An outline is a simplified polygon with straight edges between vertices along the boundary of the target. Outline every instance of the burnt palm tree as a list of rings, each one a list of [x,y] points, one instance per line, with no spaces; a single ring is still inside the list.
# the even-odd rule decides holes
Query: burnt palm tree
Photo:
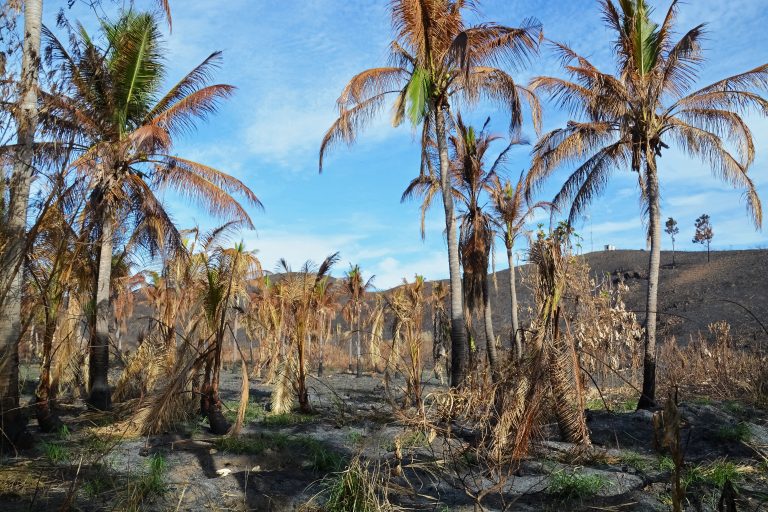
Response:
[[[326,278],[334,264],[338,261],[338,252],[327,257],[317,268],[311,261],[306,261],[298,272],[294,272],[285,260],[281,259],[279,264],[281,269],[286,274],[281,278],[279,297],[284,317],[285,340],[288,344],[288,353],[283,353],[280,375],[272,394],[272,412],[278,414],[291,410],[293,400],[292,391],[297,400],[301,412],[310,412],[309,391],[306,383],[307,369],[307,341],[317,326],[317,314],[320,304],[322,287],[326,286]]]
[[[511,303],[511,320],[512,330],[511,343],[515,350],[515,356],[519,361],[522,357],[522,333],[519,326],[516,286],[516,272],[514,262],[514,245],[516,240],[524,231],[526,223],[537,208],[547,208],[552,205],[543,201],[531,205],[526,201],[524,185],[526,176],[522,173],[514,187],[509,180],[502,181],[497,174],[492,178],[491,191],[492,204],[495,211],[495,220],[499,237],[503,239],[506,251],[510,274],[509,280]]]
[[[315,332],[318,343],[318,368],[317,372],[319,377],[323,377],[324,369],[326,344],[331,335],[332,327],[337,314],[339,293],[338,288],[330,281],[328,276],[323,276],[317,283],[315,290],[315,299],[317,304]]]
[[[227,433],[229,427],[223,415],[219,391],[223,347],[228,333],[234,334],[234,325],[239,305],[236,299],[245,295],[248,281],[261,275],[261,266],[253,251],[246,251],[242,241],[230,248],[206,245],[204,251],[198,255],[202,263],[199,286],[201,301],[206,320],[206,327],[203,331],[209,341],[206,345],[204,363],[204,378],[201,394],[201,414],[207,416],[213,433],[219,435]],[[240,349],[235,345],[235,351]]]
[[[220,59],[220,52],[213,53],[163,95],[160,87],[164,78],[164,48],[156,20],[149,14],[126,12],[115,22],[104,22],[99,41],[80,31],[68,50],[50,31],[45,31],[50,44],[52,57],[59,65],[66,84],[63,94],[46,96],[45,100],[52,117],[59,118],[61,130],[74,129],[80,154],[72,166],[89,180],[90,230],[98,260],[95,270],[94,302],[91,323],[89,405],[104,410],[111,405],[107,377],[109,354],[110,274],[117,223],[133,222],[137,242],[151,250],[183,247],[179,234],[153,190],[171,188],[207,207],[211,212],[253,227],[250,218],[243,208],[230,194],[238,193],[253,205],[261,206],[257,198],[242,182],[215,169],[171,154],[174,138],[194,127],[196,121],[215,111],[220,101],[230,96],[235,88],[228,85],[207,85]]]
[[[53,432],[58,430],[61,425],[56,409],[57,388],[53,386],[51,372],[56,351],[55,346],[66,307],[71,295],[78,293],[79,289],[88,285],[82,277],[87,273],[88,259],[83,253],[86,244],[72,228],[76,216],[82,211],[78,207],[68,211],[66,200],[60,199],[54,206],[43,213],[41,227],[36,234],[32,250],[27,257],[27,273],[30,277],[33,293],[32,301],[40,312],[43,335],[42,357],[39,380],[35,395],[35,409],[40,429],[44,432]]]
[[[651,9],[644,0],[601,0],[604,19],[615,34],[613,52],[617,60],[616,73],[606,73],[563,44],[554,44],[564,62],[569,78],[541,77],[534,79],[531,85],[534,90],[547,92],[561,105],[569,109],[575,117],[567,126],[544,135],[535,147],[534,160],[528,179],[528,187],[538,185],[557,168],[573,164],[577,166],[554,199],[555,206],[571,205],[569,219],[571,224],[605,188],[613,172],[622,168],[636,173],[647,219],[650,250],[646,309],[643,388],[638,407],[647,409],[655,400],[657,295],[658,295],[661,231],[658,160],[671,143],[692,157],[698,157],[719,177],[735,187],[744,190],[749,214],[757,226],[761,226],[762,212],[756,188],[746,172],[754,159],[754,146],[751,131],[742,116],[749,111],[768,114],[768,101],[759,94],[768,87],[768,63],[692,91],[703,61],[701,43],[705,26],[697,25],[676,41],[673,37],[679,1],[673,0],[660,26],[651,20]]]
[[[362,344],[361,340],[362,330],[362,314],[365,303],[365,298],[366,292],[372,288],[375,276],[371,276],[366,282],[364,279],[359,265],[351,266],[342,283],[342,287],[344,291],[348,296],[348,301],[345,305],[342,311],[346,320],[350,326],[350,330],[356,331],[356,347],[355,352],[356,368],[355,372],[357,377],[362,377],[362,357],[361,348]]]
[[[477,4],[471,0],[394,0],[390,6],[396,36],[390,47],[391,66],[368,69],[358,74],[348,83],[338,100],[339,117],[325,135],[320,148],[320,171],[327,151],[338,142],[353,143],[362,129],[380,112],[390,97],[393,101],[393,125],[398,126],[408,119],[414,127],[421,126],[422,163],[421,173],[439,176],[445,216],[451,294],[452,386],[462,384],[466,372],[469,347],[467,337],[461,288],[460,258],[449,170],[448,132],[446,125],[452,101],[472,105],[481,99],[490,100],[511,114],[510,132],[517,135],[523,123],[523,100],[530,104],[535,127],[539,122],[539,104],[531,91],[515,82],[511,75],[495,66],[501,62],[514,69],[523,66],[538,49],[541,29],[537,20],[526,20],[521,28],[512,28],[489,23],[469,27],[464,20],[464,12]],[[435,172],[427,153],[430,139],[435,141],[439,158],[439,174]]]

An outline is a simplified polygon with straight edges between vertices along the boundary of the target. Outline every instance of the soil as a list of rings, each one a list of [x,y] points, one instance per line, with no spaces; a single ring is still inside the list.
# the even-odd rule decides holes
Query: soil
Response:
[[[66,434],[40,434],[34,421],[29,424],[38,441],[35,449],[3,460],[0,469],[0,510],[70,510],[93,511],[130,509],[156,511],[175,510],[266,511],[321,510],[330,482],[356,455],[369,462],[394,460],[400,445],[403,472],[386,475],[390,483],[388,498],[395,505],[409,510],[476,511],[471,494],[496,485],[499,489],[482,500],[483,510],[670,510],[671,459],[655,451],[653,412],[612,412],[590,409],[587,416],[594,448],[586,452],[559,441],[555,425],[548,425],[529,459],[508,479],[494,480],[465,465],[440,462],[446,442],[420,435],[405,427],[393,410],[380,375],[329,374],[322,379],[310,378],[312,415],[268,416],[270,386],[251,382],[249,416],[237,441],[211,435],[205,422],[191,422],[178,432],[140,439],[123,439],[96,435],[93,426],[109,420],[87,412],[81,403],[63,405],[62,418],[69,428]],[[768,510],[768,414],[738,402],[701,402],[679,404],[682,418],[681,438],[685,451],[688,510],[716,510],[722,493],[722,475],[731,475],[737,495],[737,511]],[[151,460],[159,455],[165,460],[158,491],[141,494]],[[223,372],[223,398],[230,409],[236,407],[240,385],[238,373]],[[439,382],[425,381],[425,395],[439,389]],[[564,484],[569,478],[591,483],[592,487]]]

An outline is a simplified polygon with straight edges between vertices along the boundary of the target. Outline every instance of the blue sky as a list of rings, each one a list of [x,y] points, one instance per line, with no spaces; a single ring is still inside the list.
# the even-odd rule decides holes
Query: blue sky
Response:
[[[242,179],[259,197],[267,210],[249,209],[257,229],[239,234],[249,249],[257,249],[264,268],[273,269],[281,256],[297,267],[308,258],[317,261],[338,250],[342,258],[336,274],[357,262],[380,288],[390,287],[419,272],[429,278],[447,277],[447,256],[442,232],[445,221],[439,204],[428,215],[426,241],[420,239],[418,204],[401,204],[399,198],[408,181],[418,173],[419,145],[410,127],[391,128],[388,110],[361,136],[354,147],[338,146],[327,160],[322,176],[317,173],[317,154],[322,136],[336,117],[335,101],[347,81],[357,72],[386,63],[387,50],[392,34],[386,0],[228,0],[172,0],[173,32],[168,38],[169,82],[180,77],[214,50],[223,50],[224,61],[215,81],[238,86],[237,94],[196,132],[177,143],[177,154],[211,165]],[[661,157],[662,217],[672,216],[680,222],[679,250],[699,250],[691,242],[694,218],[705,212],[711,215],[715,233],[713,249],[768,247],[766,232],[756,232],[747,217],[743,194],[717,181],[703,164],[672,150]],[[707,59],[700,85],[763,64],[768,56],[768,11],[761,0],[691,0],[681,6],[678,28],[681,32],[703,22],[708,23]],[[540,19],[547,37],[567,43],[605,70],[611,70],[611,35],[603,26],[596,0],[485,0],[471,19],[516,26],[529,16]],[[595,249],[609,243],[621,248],[645,247],[636,183],[631,173],[618,171],[606,193],[592,204],[589,220],[578,227],[590,249],[590,232]],[[751,118],[758,156],[750,172],[764,200],[768,200],[768,120]],[[168,193],[165,202],[180,227],[217,224],[204,212]],[[551,52],[545,47],[540,58],[514,76],[522,84],[538,74],[562,75]],[[495,131],[502,135],[507,122],[502,113],[482,106],[466,116],[478,123],[491,115]],[[528,166],[530,148],[517,148],[507,169],[514,178]],[[544,129],[562,126],[569,118],[551,105],[545,105]],[[551,199],[567,173],[554,174],[539,199]],[[89,11],[78,3],[67,15],[88,23]],[[45,18],[50,26],[59,7],[46,2]],[[652,0],[658,20],[670,1]],[[116,14],[116,4],[104,1],[105,11]],[[148,0],[137,0],[139,6],[152,5]],[[524,131],[533,139],[530,123]]]

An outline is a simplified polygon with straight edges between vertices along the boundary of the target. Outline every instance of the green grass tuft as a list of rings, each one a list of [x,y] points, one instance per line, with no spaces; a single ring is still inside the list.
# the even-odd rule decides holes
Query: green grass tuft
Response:
[[[262,421],[264,425],[280,427],[302,424],[311,422],[315,419],[313,416],[299,413],[288,412],[290,413],[286,413],[273,415],[265,415]]]
[[[718,440],[729,442],[736,442],[749,441],[751,437],[751,431],[748,424],[743,422],[738,423],[733,425],[729,425],[721,427],[716,431],[715,436]]]
[[[167,465],[164,457],[159,454],[154,454],[149,457],[147,461],[147,471],[135,478],[130,478],[126,493],[126,498],[123,504],[125,510],[132,512],[137,511],[146,510],[147,504],[164,495],[167,489],[166,479]]]
[[[574,472],[559,471],[551,475],[547,493],[558,497],[567,501],[577,499],[581,500],[595,495],[610,484],[603,476],[595,474],[586,474],[574,471]]]
[[[649,468],[649,464],[647,460],[637,453],[630,451],[624,451],[620,456],[620,461],[621,463],[638,471],[644,472]]]
[[[258,403],[249,401],[246,410],[244,424],[252,423],[263,419],[266,415],[264,408]],[[223,404],[224,414],[225,418],[231,423],[236,422],[237,413],[239,406],[239,401],[228,401]]]
[[[740,466],[726,459],[718,459],[709,463],[690,467],[683,475],[682,483],[685,488],[701,484],[721,488],[724,486],[726,481],[737,483],[743,479],[743,473],[751,468],[744,466]]]
[[[329,448],[325,443],[309,437],[302,437],[295,440],[296,443],[306,450],[311,469],[316,472],[323,473],[335,472],[339,471],[344,467],[345,459],[341,454]]]
[[[660,471],[670,471],[670,472],[675,470],[675,464],[672,458],[668,456],[662,456],[659,460],[659,464],[658,466]]]
[[[354,459],[347,468],[325,481],[323,487],[323,493],[328,497],[322,509],[325,512],[377,512],[382,510],[382,504],[377,494],[380,484],[376,474],[371,472],[367,466],[358,459]]]
[[[60,443],[54,442],[43,442],[41,445],[46,456],[53,464],[67,463],[70,459],[70,454],[68,449]]]

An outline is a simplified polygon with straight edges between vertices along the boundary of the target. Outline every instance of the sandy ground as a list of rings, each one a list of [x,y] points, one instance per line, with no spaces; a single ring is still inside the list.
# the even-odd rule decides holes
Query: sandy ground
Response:
[[[586,457],[574,457],[571,445],[558,442],[552,425],[544,431],[548,434],[518,471],[503,481],[491,478],[468,466],[445,464],[445,443],[407,430],[393,413],[380,375],[329,374],[322,379],[309,378],[313,415],[268,416],[270,387],[252,381],[247,422],[239,440],[223,442],[209,433],[204,422],[188,424],[182,431],[143,439],[99,439],[88,432],[92,421],[79,404],[65,407],[68,435],[39,434],[36,450],[3,460],[0,470],[0,510],[125,510],[136,485],[147,473],[150,459],[161,455],[166,465],[161,475],[163,491],[138,504],[136,510],[255,510],[260,511],[321,510],[326,490],[338,472],[359,454],[367,461],[392,461],[401,445],[403,473],[385,475],[390,484],[389,500],[409,510],[474,511],[474,503],[467,493],[497,485],[499,490],[483,500],[484,510],[670,510],[670,461],[654,451],[652,413],[588,411],[588,421],[596,451]],[[723,474],[732,475],[738,495],[738,510],[768,510],[768,462],[757,452],[768,450],[768,421],[764,412],[741,404],[700,402],[680,405],[684,423],[681,437],[687,449],[689,510],[717,510]],[[584,495],[556,492],[565,477],[575,474],[594,483],[594,489]],[[233,409],[238,398],[239,375],[225,372],[222,398]],[[440,388],[437,381],[426,381],[425,395]],[[64,454],[57,455],[50,445],[61,446]]]

